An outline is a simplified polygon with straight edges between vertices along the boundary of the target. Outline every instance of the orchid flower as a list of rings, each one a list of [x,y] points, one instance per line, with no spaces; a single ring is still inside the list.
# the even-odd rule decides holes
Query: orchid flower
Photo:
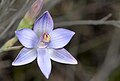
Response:
[[[53,30],[53,20],[51,16],[47,10],[46,12],[44,12],[42,16],[37,19],[34,25],[34,26],[33,30],[26,28],[19,30],[15,31],[15,33],[17,37],[20,42],[24,47],[20,52],[16,58],[12,63],[13,66],[17,66],[24,65],[30,63],[36,59],[37,57],[37,62],[39,67],[41,71],[47,79],[48,79],[51,72],[51,60],[62,63],[69,64],[77,64],[77,62],[75,58],[65,49],[63,47],[68,44],[71,39],[75,33],[72,31],[66,29],[60,28]]]

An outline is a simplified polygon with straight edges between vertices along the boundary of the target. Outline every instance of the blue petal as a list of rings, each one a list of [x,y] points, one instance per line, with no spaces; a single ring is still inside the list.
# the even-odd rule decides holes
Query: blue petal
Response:
[[[33,29],[37,34],[39,36],[44,33],[48,33],[52,31],[53,29],[53,20],[51,16],[47,10],[46,12],[44,12],[42,16],[38,18],[34,25],[34,29]]]
[[[48,47],[53,48],[61,48],[68,44],[71,39],[75,33],[72,31],[66,29],[60,28],[53,30],[50,34],[51,39],[49,44]]]
[[[26,48],[31,48],[35,47],[38,41],[38,37],[37,36],[31,29],[25,28],[26,29],[17,30],[16,33],[15,31],[16,35],[23,46],[28,47]]]
[[[12,63],[13,66],[17,66],[24,65],[30,63],[36,59],[37,52],[35,51],[37,50],[31,49],[23,48],[20,52],[16,58]]]
[[[68,64],[77,64],[77,60],[66,50],[63,48],[61,49],[48,49],[48,53],[49,53],[51,59],[57,62]]]
[[[51,62],[48,54],[47,53],[46,49],[38,49],[37,51],[38,53],[37,60],[39,67],[46,78],[48,79],[51,72]]]

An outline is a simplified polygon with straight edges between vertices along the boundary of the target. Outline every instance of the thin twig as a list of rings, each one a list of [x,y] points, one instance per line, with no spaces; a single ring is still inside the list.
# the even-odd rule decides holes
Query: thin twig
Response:
[[[8,51],[17,50],[22,48],[22,46],[12,46],[14,47],[10,47],[5,49],[0,49],[0,53]]]
[[[13,47],[9,47],[11,48],[4,49],[4,51],[8,51],[17,50],[22,48],[22,46],[15,46]]]
[[[108,15],[101,19],[101,21],[105,21],[109,19],[112,15],[110,12]]]
[[[79,25],[109,25],[120,24],[120,23],[119,19],[118,21],[116,20],[110,20],[106,21],[96,20],[79,20],[77,21],[69,21],[57,22],[55,23],[55,27],[61,27],[66,26],[64,27],[68,26]],[[116,26],[115,25],[115,27],[116,27]],[[120,27],[119,26],[119,28],[120,28]]]

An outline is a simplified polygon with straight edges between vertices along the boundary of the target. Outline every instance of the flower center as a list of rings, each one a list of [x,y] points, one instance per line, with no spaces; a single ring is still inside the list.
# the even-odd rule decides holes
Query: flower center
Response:
[[[44,35],[43,33],[43,42],[49,42],[50,40],[50,35],[45,33]]]
[[[42,39],[39,43],[38,47],[40,48],[44,48],[47,47],[47,46],[50,41],[50,39],[51,39],[49,34],[45,33],[44,33],[42,37]]]

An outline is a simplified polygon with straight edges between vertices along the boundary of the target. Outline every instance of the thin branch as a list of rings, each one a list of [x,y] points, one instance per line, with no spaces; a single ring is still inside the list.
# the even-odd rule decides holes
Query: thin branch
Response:
[[[66,26],[64,27],[68,26],[79,25],[109,25],[120,24],[120,21],[118,20],[119,21],[115,20],[110,20],[106,21],[96,20],[79,20],[77,21],[67,21],[59,22],[55,23],[55,27],[59,27]],[[118,27],[118,26],[117,25],[117,27]],[[119,26],[119,28],[120,28],[120,27]]]
[[[107,20],[113,15],[111,13],[101,19],[99,20],[84,20],[70,21],[56,22],[55,25],[55,27],[70,26],[77,25],[111,25],[120,24],[120,21],[118,20]],[[117,27],[118,27],[118,26],[117,25]]]
[[[101,21],[105,21],[109,19],[112,15],[110,12],[108,15],[101,19]]]
[[[10,47],[5,49],[0,49],[0,53],[8,51],[17,50],[22,48],[22,46],[12,46],[14,47]]]

